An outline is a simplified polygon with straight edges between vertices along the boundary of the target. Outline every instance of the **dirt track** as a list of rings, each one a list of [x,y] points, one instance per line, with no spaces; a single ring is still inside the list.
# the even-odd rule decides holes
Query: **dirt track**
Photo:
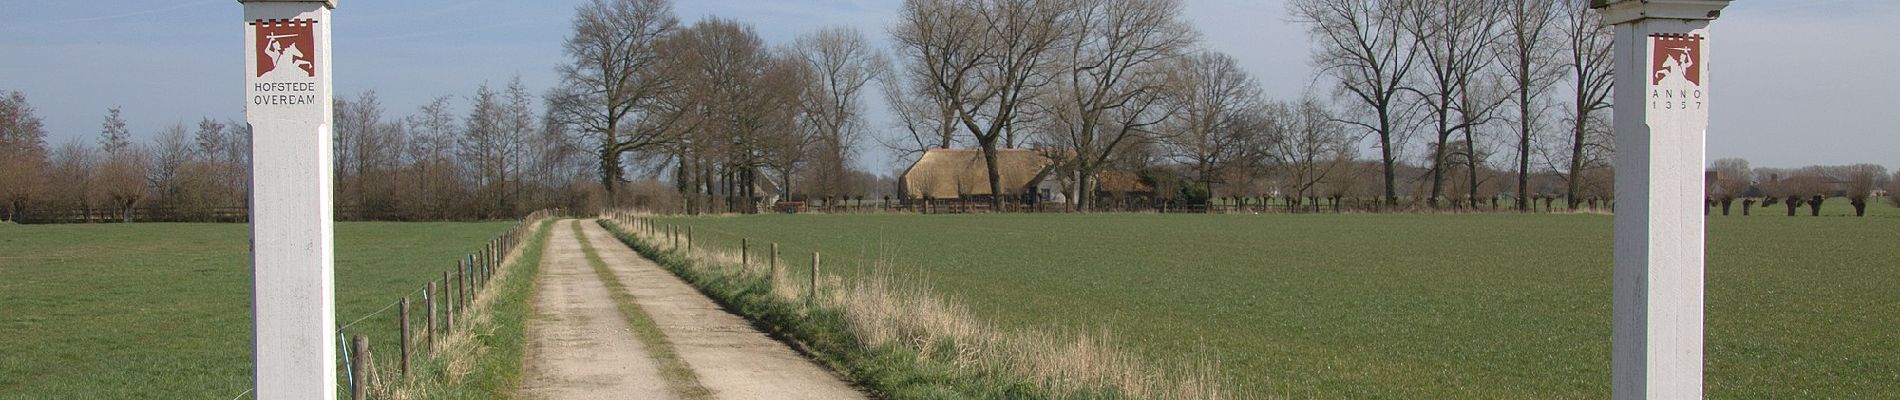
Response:
[[[726,312],[680,279],[626,247],[592,221],[580,221],[586,238],[643,310],[654,320],[680,357],[717,399],[866,399],[837,376],[756,329],[742,318]],[[609,290],[593,272],[577,240],[565,220],[553,229],[536,300],[537,317],[530,326],[530,351],[523,391],[528,398],[668,398],[667,385],[615,306]]]
[[[527,327],[529,340],[522,390],[524,397],[536,399],[617,399],[639,394],[638,398],[671,399],[665,381],[613,301],[608,288],[598,279],[566,221],[559,221],[551,229],[534,300],[535,315]]]

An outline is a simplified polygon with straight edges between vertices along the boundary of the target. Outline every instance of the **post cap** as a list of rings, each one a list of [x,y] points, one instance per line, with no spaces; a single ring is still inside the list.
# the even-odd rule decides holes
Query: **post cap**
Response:
[[[238,2],[242,4],[253,3],[267,3],[284,2],[288,3],[293,2],[308,2],[323,3],[328,9],[336,9],[336,0],[238,0]]]
[[[1604,24],[1618,24],[1647,19],[1712,20],[1719,18],[1722,9],[1728,6],[1731,0],[1591,0],[1591,7],[1604,14]]]

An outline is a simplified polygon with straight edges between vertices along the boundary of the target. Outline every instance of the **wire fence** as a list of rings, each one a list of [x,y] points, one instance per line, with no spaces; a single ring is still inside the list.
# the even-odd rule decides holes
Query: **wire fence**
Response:
[[[431,279],[375,311],[354,318],[336,328],[339,372],[338,390],[348,390],[354,400],[366,400],[368,390],[386,374],[377,372],[378,361],[372,358],[370,336],[375,329],[358,328],[359,323],[392,323],[397,325],[395,336],[378,338],[385,352],[392,343],[398,357],[380,361],[384,368],[393,367],[397,377],[409,376],[411,356],[433,354],[414,350],[425,347],[428,352],[440,351],[441,347],[432,345],[440,338],[463,331],[468,327],[455,321],[465,320],[487,310],[475,301],[490,285],[490,281],[507,266],[506,260],[534,234],[534,221],[567,216],[566,210],[539,210],[526,216],[505,232],[491,239],[478,249],[458,259],[453,270],[443,271],[439,279]],[[235,396],[233,400],[255,395],[254,387]],[[422,312],[419,318],[410,311],[419,304]],[[419,299],[421,303],[411,303],[410,299]]]

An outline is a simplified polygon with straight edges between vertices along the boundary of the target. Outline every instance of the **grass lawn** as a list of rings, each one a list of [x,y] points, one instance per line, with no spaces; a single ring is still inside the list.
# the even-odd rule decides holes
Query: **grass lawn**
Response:
[[[1164,363],[1216,358],[1233,386],[1253,396],[1343,398],[1608,398],[1610,387],[1612,217],[1595,215],[1108,215],[822,215],[674,218],[665,221],[695,226],[696,245],[735,248],[741,236],[782,245],[786,262],[803,266],[812,251],[823,252],[827,271],[844,275],[865,274],[882,261],[903,276],[917,276],[994,321],[1018,329],[1111,331],[1117,344]],[[1879,398],[1900,392],[1900,284],[1899,211],[1885,204],[1871,207],[1869,218],[1757,216],[1711,217],[1709,228],[1707,386],[1710,398]],[[1852,213],[1843,201],[1829,203],[1823,215]]]
[[[20,225],[0,224],[0,399],[81,398],[230,398],[251,387],[251,280],[247,224],[148,224]],[[454,261],[510,227],[512,223],[337,223],[337,310],[339,323],[346,323],[383,308],[454,266]],[[372,335],[381,362],[394,354],[395,311],[360,322],[351,332]]]

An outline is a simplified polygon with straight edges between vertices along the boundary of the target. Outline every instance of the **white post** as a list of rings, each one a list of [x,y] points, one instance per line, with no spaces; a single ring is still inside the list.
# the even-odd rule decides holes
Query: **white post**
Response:
[[[1615,76],[1616,182],[1613,361],[1613,398],[1620,400],[1645,399],[1703,399],[1704,327],[1704,195],[1705,140],[1711,96],[1709,69],[1709,26],[1729,0],[1597,0],[1592,3],[1614,27]]]
[[[330,15],[334,0],[239,0],[244,9],[246,115],[252,129],[251,205],[255,386],[258,399],[335,399],[337,387],[333,265],[332,131]]]

